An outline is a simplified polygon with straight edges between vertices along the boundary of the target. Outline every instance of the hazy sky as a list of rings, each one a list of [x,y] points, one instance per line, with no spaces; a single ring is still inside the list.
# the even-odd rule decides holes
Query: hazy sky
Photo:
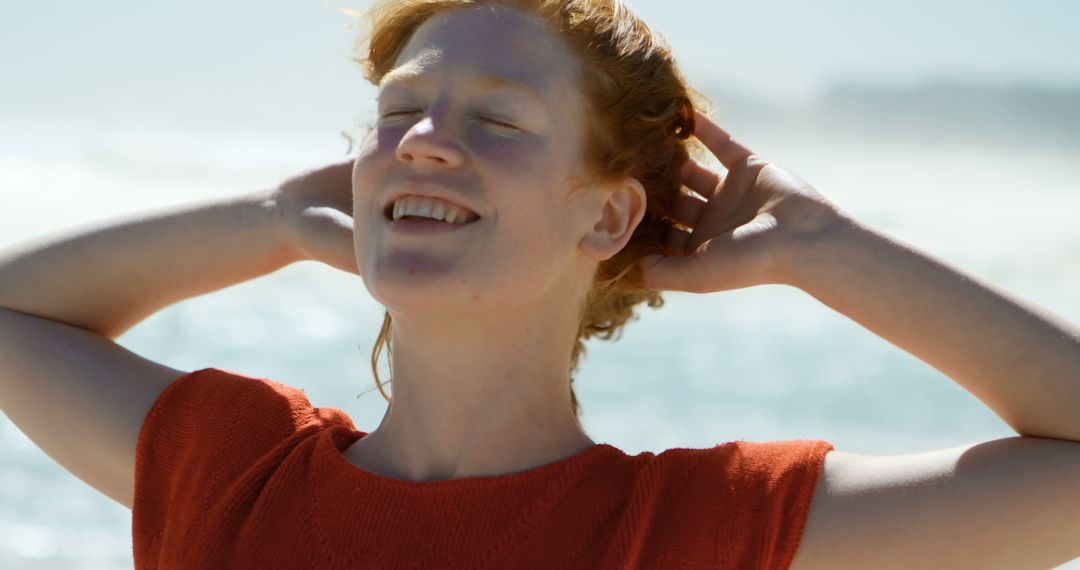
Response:
[[[120,120],[259,124],[271,128],[311,124],[338,125],[369,109],[374,91],[363,82],[355,65],[346,60],[355,32],[347,27],[348,19],[318,0],[249,0],[166,2],[158,0],[8,2],[0,26],[0,117],[110,117]],[[707,88],[791,103],[804,102],[835,80],[898,84],[945,76],[991,82],[1080,87],[1080,2],[1061,0],[970,1],[910,0],[899,4],[846,0],[759,0],[740,2],[709,0],[627,0],[630,6],[670,39],[692,82]],[[339,6],[361,9],[369,2],[341,0]]]
[[[1008,1],[910,0],[903,2],[758,0],[743,2],[697,0],[689,1],[628,0],[628,4],[647,21],[669,38],[691,77],[780,100],[803,101],[834,80],[895,84],[916,82],[929,78],[945,76],[992,82],[1080,86],[1080,3],[1067,0]],[[686,7],[680,10],[670,8],[675,5]]]

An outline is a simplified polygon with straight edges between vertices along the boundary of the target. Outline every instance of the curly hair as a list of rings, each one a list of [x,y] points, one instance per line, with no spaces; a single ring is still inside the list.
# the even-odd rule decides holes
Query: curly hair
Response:
[[[660,292],[645,288],[636,264],[644,256],[662,252],[669,228],[675,223],[670,214],[681,191],[681,170],[691,153],[699,154],[701,149],[693,141],[695,108],[708,109],[708,99],[685,82],[665,37],[651,30],[619,0],[380,0],[368,12],[370,31],[357,43],[358,52],[367,54],[353,59],[362,66],[366,78],[377,86],[392,68],[404,46],[420,26],[431,17],[446,10],[494,5],[521,10],[536,17],[565,42],[579,60],[579,82],[592,120],[586,124],[584,161],[587,175],[600,182],[613,182],[632,176],[643,185],[647,198],[645,215],[622,250],[598,264],[592,286],[578,308],[579,324],[569,363],[571,404],[575,418],[580,418],[580,405],[573,389],[573,375],[586,351],[584,341],[595,336],[605,340],[619,339],[626,323],[637,318],[633,309],[643,301],[654,310],[665,304]],[[370,359],[379,392],[389,401],[375,366],[384,344],[391,359],[392,320],[387,310]]]

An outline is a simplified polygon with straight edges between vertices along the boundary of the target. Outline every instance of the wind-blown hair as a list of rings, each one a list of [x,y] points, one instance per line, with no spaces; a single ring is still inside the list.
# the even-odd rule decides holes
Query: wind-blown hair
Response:
[[[620,338],[624,324],[637,318],[633,308],[644,301],[654,310],[665,303],[659,292],[645,288],[635,262],[648,255],[661,252],[673,217],[669,215],[681,190],[681,170],[693,146],[696,155],[701,149],[692,140],[695,108],[707,110],[708,99],[685,83],[666,38],[650,29],[619,0],[381,0],[367,12],[371,29],[356,44],[366,79],[377,86],[393,66],[406,43],[426,20],[446,10],[487,6],[515,8],[535,16],[562,40],[578,58],[578,80],[586,101],[585,170],[597,182],[615,182],[631,176],[642,184],[647,196],[646,213],[623,250],[598,264],[592,287],[579,307],[579,326],[569,365],[571,401],[575,418],[580,418],[580,406],[573,388],[573,375],[585,350],[584,340],[595,336],[605,340]],[[389,401],[375,366],[384,344],[391,358],[392,318],[387,311],[370,360],[380,394]]]

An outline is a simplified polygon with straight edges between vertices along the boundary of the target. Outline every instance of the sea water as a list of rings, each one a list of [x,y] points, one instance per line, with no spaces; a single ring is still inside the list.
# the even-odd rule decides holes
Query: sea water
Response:
[[[679,447],[709,447],[732,440],[825,439],[841,450],[867,454],[907,454],[961,446],[1017,435],[1001,419],[947,376],[792,286],[770,285],[714,294],[666,293],[662,310],[643,307],[618,342],[590,341],[575,384],[583,409],[582,421],[591,437],[633,453]],[[959,144],[922,140],[760,135],[747,140],[759,153],[795,173],[855,217],[986,282],[1075,323],[1080,322],[1080,230],[1075,221],[1080,208],[1080,167],[1074,150],[1035,144]],[[261,137],[238,132],[159,131],[37,124],[16,137],[10,122],[0,147],[0,247],[90,222],[266,188],[298,170],[345,154],[344,141],[333,136]],[[301,262],[259,279],[175,304],[146,319],[116,341],[142,356],[181,370],[214,367],[303,387],[314,405],[344,409],[364,432],[377,426],[387,406],[370,375],[370,352],[381,323],[382,309],[368,294],[360,278],[313,262]],[[4,416],[0,419],[0,569],[131,568],[131,512],[97,492],[47,457]]]

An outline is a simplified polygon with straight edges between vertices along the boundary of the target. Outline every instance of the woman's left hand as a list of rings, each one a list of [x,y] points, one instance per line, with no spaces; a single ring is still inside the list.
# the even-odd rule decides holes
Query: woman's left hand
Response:
[[[726,175],[713,172],[690,158],[683,170],[683,185],[695,193],[681,190],[672,216],[677,223],[689,227],[690,232],[672,226],[665,244],[665,255],[650,255],[637,262],[647,288],[655,290],[670,290],[703,293],[730,290],[775,283],[790,283],[799,245],[818,232],[843,226],[850,218],[807,183],[793,174],[755,155],[704,114],[696,112],[695,135],[727,169]]]

